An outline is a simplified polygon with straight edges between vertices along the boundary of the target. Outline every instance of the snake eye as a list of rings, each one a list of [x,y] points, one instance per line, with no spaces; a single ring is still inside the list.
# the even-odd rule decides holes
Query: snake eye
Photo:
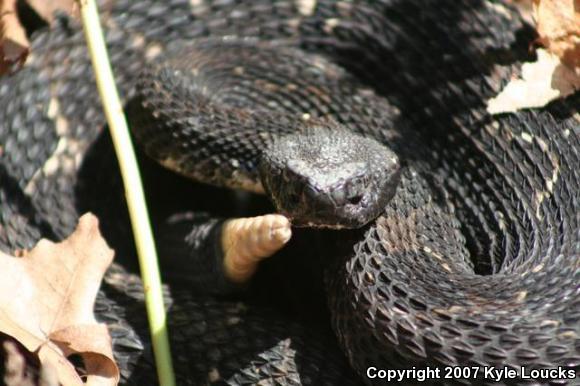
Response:
[[[289,199],[291,203],[296,204],[298,203],[299,199],[298,195],[294,193],[290,195]]]
[[[288,203],[293,206],[298,204],[300,199],[299,195],[295,192],[291,192],[290,194],[289,192],[287,199],[288,199]]]

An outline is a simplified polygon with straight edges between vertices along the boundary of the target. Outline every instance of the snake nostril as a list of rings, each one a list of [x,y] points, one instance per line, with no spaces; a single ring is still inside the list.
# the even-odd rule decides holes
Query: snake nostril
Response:
[[[358,205],[361,201],[363,197],[362,195],[356,195],[348,198],[348,202],[353,205]]]

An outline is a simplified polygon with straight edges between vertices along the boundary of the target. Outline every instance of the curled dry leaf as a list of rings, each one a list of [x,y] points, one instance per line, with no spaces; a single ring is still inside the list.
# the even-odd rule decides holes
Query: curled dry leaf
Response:
[[[22,66],[29,52],[29,43],[26,34],[19,21],[16,10],[16,0],[0,0],[0,75],[11,72]]]
[[[119,371],[113,359],[111,340],[105,325],[98,324],[93,313],[94,302],[104,273],[111,262],[114,254],[100,234],[96,217],[88,213],[81,218],[75,231],[64,241],[56,244],[44,239],[21,258],[0,254],[0,263],[3,268],[0,274],[0,331],[14,337],[29,350],[36,352],[42,364],[54,368],[60,381],[64,386],[84,384],[72,365],[65,357],[76,352],[83,357],[87,373],[87,385],[116,385],[119,378]]]
[[[16,8],[17,0],[0,0],[0,75],[12,72],[20,68],[24,63],[30,50],[30,45],[23,27],[20,22]],[[25,0],[33,10],[43,19],[49,23],[54,22],[54,16],[57,11],[61,11],[71,15],[77,18],[79,11],[75,0]]]
[[[46,21],[50,23],[54,22],[54,16],[57,11],[61,11],[73,16],[74,17],[78,17],[79,10],[75,0],[53,0],[49,1],[43,0],[26,0],[29,5],[33,8],[38,15]]]
[[[565,97],[574,93],[580,89],[580,0],[533,0],[533,16],[539,36],[539,42],[546,48],[537,50],[537,61],[532,63],[525,63],[522,67],[522,78],[510,81],[502,91],[494,98],[488,101],[487,110],[492,114],[517,111],[518,109],[541,107],[556,99]],[[529,2],[525,0],[518,0],[514,3],[521,7]]]
[[[552,53],[561,58],[562,63],[571,68],[580,68],[580,0],[534,0],[533,7],[537,31],[540,37],[540,43]]]
[[[573,70],[562,64],[557,56],[542,49],[537,50],[538,58],[536,62],[526,63],[522,66],[522,79],[514,79],[509,82],[500,94],[488,101],[487,109],[489,113],[493,114],[516,111],[523,108],[543,107],[552,100],[570,95],[580,89],[580,68]]]

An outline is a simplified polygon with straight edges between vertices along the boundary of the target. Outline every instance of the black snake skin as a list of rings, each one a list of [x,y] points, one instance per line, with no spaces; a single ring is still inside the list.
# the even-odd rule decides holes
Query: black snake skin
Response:
[[[345,360],[323,322],[313,326],[280,310],[263,311],[263,303],[244,298],[248,305],[194,294],[178,286],[168,289],[170,325],[179,384],[302,384],[307,385],[388,384],[387,379],[369,379],[366,374],[369,365],[380,369],[447,366],[507,366],[516,370],[564,366],[580,373],[580,155],[579,93],[541,108],[490,117],[485,102],[498,94],[511,78],[518,77],[522,62],[533,60],[530,48],[535,34],[505,2],[480,0],[280,1],[140,1],[110,0],[100,6],[117,81],[126,102],[134,97],[137,74],[176,40],[223,36],[247,36],[267,40],[284,40],[286,44],[321,56],[344,68],[356,78],[367,99],[350,104],[328,95],[326,103],[318,104],[317,85],[302,84],[295,78],[299,96],[283,110],[330,116],[358,133],[369,134],[391,145],[403,163],[402,183],[381,217],[363,229],[329,237],[330,243],[310,247],[322,262],[331,323]],[[114,159],[103,133],[104,122],[79,24],[61,15],[54,27],[34,33],[31,59],[22,71],[0,80],[0,242],[4,251],[32,247],[41,236],[59,240],[71,232],[81,212],[121,206]],[[138,280],[116,264],[107,276],[96,306],[98,317],[110,324],[125,384],[155,384]],[[131,253],[126,215],[122,209],[101,217],[102,231],[120,255]],[[579,384],[578,379],[505,380],[501,383]],[[252,97],[261,102],[277,79],[265,79]],[[433,383],[494,383],[492,379],[437,380]],[[241,140],[247,160],[255,159],[254,149]],[[227,152],[217,154],[218,164],[230,160]],[[231,145],[227,140],[213,145]]]

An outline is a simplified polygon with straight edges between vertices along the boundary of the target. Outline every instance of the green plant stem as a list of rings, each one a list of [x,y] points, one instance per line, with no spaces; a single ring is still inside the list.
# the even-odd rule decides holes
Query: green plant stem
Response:
[[[166,314],[163,302],[162,289],[157,256],[143,190],[141,178],[123,110],[114,79],[107,53],[97,8],[94,0],[78,0],[85,34],[96,78],[98,88],[120,166],[134,235],[138,254],[145,295],[147,311],[159,381],[162,386],[175,386],[175,379],[172,364],[166,321]]]

